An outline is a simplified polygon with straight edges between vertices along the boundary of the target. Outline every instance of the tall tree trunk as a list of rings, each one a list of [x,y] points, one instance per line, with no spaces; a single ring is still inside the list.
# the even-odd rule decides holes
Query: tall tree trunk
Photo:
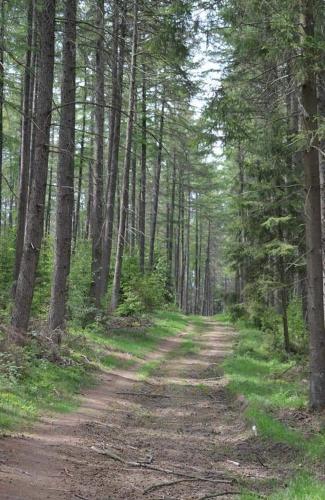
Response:
[[[137,168],[137,146],[135,142],[133,149],[133,155],[131,165],[131,203],[130,224],[129,228],[130,232],[130,249],[132,257],[135,253],[136,235],[136,190]],[[137,118],[136,111],[135,114],[134,121],[136,124]],[[136,99],[135,97],[135,110],[136,108]]]
[[[207,316],[209,315],[210,307],[210,258],[211,236],[211,225],[209,220],[208,227],[208,235],[206,252],[206,256],[204,276],[203,302],[202,303],[202,315]],[[225,277],[225,296],[227,292],[226,289],[227,283]]]
[[[18,205],[16,239],[14,277],[15,285],[18,278],[21,259],[23,250],[26,215],[28,196],[29,181],[30,161],[31,137],[31,120],[33,96],[34,78],[34,72],[35,68],[32,67],[32,50],[34,39],[34,29],[33,25],[34,13],[34,0],[29,0],[27,19],[28,26],[26,58],[24,78],[23,109],[22,129],[21,140],[20,167]]]
[[[170,291],[172,291],[173,285],[173,257],[174,235],[174,229],[175,207],[176,185],[176,176],[177,172],[176,159],[176,153],[174,149],[173,156],[173,161],[171,191],[170,212],[169,219],[170,217],[169,230],[169,236],[167,252],[167,280],[168,286]]]
[[[159,131],[158,146],[157,161],[153,184],[152,195],[152,203],[151,224],[150,229],[149,252],[149,269],[152,270],[154,263],[154,256],[155,240],[157,220],[159,195],[162,158],[163,137],[164,121],[165,97],[163,89],[163,92],[160,117]]]
[[[198,202],[199,200],[199,196],[196,192],[196,197],[195,202],[196,200],[195,221],[195,272],[194,270],[195,276],[195,289],[194,310],[194,314],[198,314],[199,308],[198,310],[199,304],[199,286],[200,288],[199,271],[200,264],[199,257],[199,206]]]
[[[86,123],[86,104],[88,92],[87,91],[87,82],[86,73],[85,71],[84,82],[84,100],[83,111],[82,126],[80,146],[78,179],[77,196],[75,210],[73,228],[73,245],[75,249],[78,236],[80,233],[80,219],[81,197],[82,192],[83,170],[84,165],[85,145]]]
[[[314,55],[308,41],[314,37],[314,17],[313,8],[314,2],[310,0],[303,0],[302,25],[304,30],[303,39],[305,70],[305,77],[302,86],[302,103],[304,110],[303,124],[305,131],[308,135],[308,148],[305,149],[303,159],[305,178],[306,202],[305,201],[306,219],[307,272],[308,316],[310,335],[310,404],[316,409],[321,409],[325,407],[325,336],[323,300],[322,257],[321,209],[320,200],[320,178],[317,137],[317,124],[316,120],[317,110],[316,78],[314,70]]]
[[[103,144],[104,122],[104,103],[105,99],[104,94],[104,0],[97,0],[96,24],[98,32],[96,51],[96,88],[95,92],[96,96],[95,117],[95,155],[93,175],[94,184],[93,197],[93,216],[92,239],[92,281],[90,293],[96,307],[100,307],[101,291],[102,244],[103,218]]]
[[[57,177],[56,233],[54,274],[52,288],[49,318],[49,325],[52,330],[63,327],[65,319],[67,298],[67,282],[70,270],[70,264],[72,233],[72,223],[74,200],[74,163],[75,141],[75,102],[76,86],[75,82],[76,72],[76,0],[66,0],[65,7],[65,19],[63,49],[63,75],[61,91],[61,106],[59,142],[59,159]]]
[[[185,259],[184,270],[185,275],[184,294],[184,310],[188,315],[190,311],[190,233],[191,211],[191,192],[189,187],[188,196],[188,211],[186,225],[186,240],[184,246]]]
[[[3,116],[4,94],[4,51],[5,35],[4,31],[5,27],[5,0],[1,0],[0,9],[1,22],[0,29],[0,232],[1,234],[2,216],[2,188],[3,166]]]
[[[86,221],[85,234],[85,239],[92,239],[92,228],[93,206],[93,191],[94,187],[93,178],[93,159],[94,137],[94,116],[91,112],[90,127],[90,158],[88,162],[88,182],[87,205]]]
[[[111,310],[115,310],[119,302],[121,275],[124,249],[125,239],[125,230],[128,207],[129,189],[129,177],[132,153],[132,145],[133,125],[135,110],[136,84],[136,59],[138,35],[138,30],[137,26],[138,18],[138,5],[137,0],[134,0],[134,4],[133,13],[134,17],[133,22],[132,48],[131,67],[129,102],[129,108],[126,141],[126,148],[124,166],[120,215],[116,258],[113,284],[111,302]]]
[[[39,89],[37,99],[35,141],[34,173],[32,180],[28,210],[27,214],[24,246],[17,285],[12,316],[13,340],[18,342],[24,340],[24,336],[18,335],[27,331],[35,283],[35,277],[43,234],[44,211],[48,166],[49,144],[49,135],[51,120],[53,83],[54,53],[55,5],[55,0],[46,0],[38,3],[36,11],[37,27],[39,35],[39,70],[38,74],[39,80]]]
[[[47,190],[47,202],[46,207],[45,228],[45,234],[48,235],[50,234],[51,222],[51,215],[52,197],[53,175],[53,161],[49,160],[49,180]]]
[[[179,274],[179,287],[178,294],[179,298],[178,301],[181,309],[184,310],[184,295],[185,273],[185,250],[184,227],[184,190],[183,179],[180,185],[179,199],[180,211],[180,219],[179,223],[180,227],[179,229],[180,233],[180,248],[179,252],[180,256],[180,261],[179,265],[180,269]]]
[[[141,131],[142,135],[141,140],[141,171],[139,195],[139,267],[142,274],[144,273],[145,265],[145,228],[146,206],[146,170],[147,148],[147,94],[146,85],[147,87],[146,78],[146,65],[142,63],[142,90],[141,113]]]
[[[112,84],[112,111],[114,108],[114,119],[111,120],[112,134],[110,134],[109,154],[108,175],[105,221],[103,232],[103,251],[102,260],[101,293],[102,297],[106,293],[109,275],[111,259],[113,232],[114,222],[115,200],[118,178],[118,165],[120,142],[121,116],[123,89],[123,80],[125,52],[126,20],[125,3],[123,3],[120,26],[119,30],[114,32],[114,37],[119,38],[119,50],[117,59],[116,74],[114,69]],[[118,1],[116,0],[114,11],[118,13]]]

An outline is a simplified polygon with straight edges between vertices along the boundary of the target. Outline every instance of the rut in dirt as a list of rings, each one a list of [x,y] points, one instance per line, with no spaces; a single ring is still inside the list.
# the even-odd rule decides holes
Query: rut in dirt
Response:
[[[195,333],[191,328],[177,337],[163,342],[158,351],[151,356],[157,364],[155,372],[148,380],[140,381],[134,369],[127,372],[118,371],[103,375],[101,385],[87,393],[78,412],[52,419],[45,418],[30,435],[1,440],[0,498],[5,500],[82,499],[92,500],[175,499],[204,499],[225,494],[227,498],[237,498],[243,486],[258,490],[268,481],[279,476],[280,457],[284,450],[278,448],[265,450],[241,416],[240,406],[228,392],[221,368],[222,360],[231,349],[234,333],[231,329],[207,321],[203,332]],[[272,467],[265,465],[272,459]],[[191,348],[186,350],[188,340]]]

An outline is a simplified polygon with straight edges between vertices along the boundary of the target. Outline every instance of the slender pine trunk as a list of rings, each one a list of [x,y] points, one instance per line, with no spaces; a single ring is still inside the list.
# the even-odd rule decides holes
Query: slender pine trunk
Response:
[[[132,141],[135,109],[136,89],[136,65],[138,33],[138,29],[137,25],[138,19],[138,5],[137,0],[134,0],[133,9],[133,26],[132,45],[131,68],[129,99],[129,105],[127,129],[126,142],[126,150],[125,155],[120,213],[116,259],[111,300],[111,310],[115,310],[119,303],[121,276],[123,258],[125,241],[125,231],[128,207],[129,189],[129,178],[132,154]]]
[[[49,327],[53,330],[64,327],[68,292],[68,278],[70,270],[71,247],[72,241],[72,224],[74,200],[74,164],[75,142],[75,129],[76,59],[76,0],[66,0],[65,7],[65,18],[63,48],[63,74],[61,90],[61,105],[59,141],[59,159],[57,175],[56,233],[54,274],[52,287],[49,317]]]
[[[51,122],[54,58],[55,0],[45,0],[37,4],[36,15],[39,38],[39,53],[38,70],[39,85],[36,108],[34,172],[32,179],[26,223],[25,239],[12,316],[12,340],[18,342],[24,341],[24,335],[28,326],[35,283],[36,272],[43,235],[44,212],[48,167],[49,143],[49,134]]]

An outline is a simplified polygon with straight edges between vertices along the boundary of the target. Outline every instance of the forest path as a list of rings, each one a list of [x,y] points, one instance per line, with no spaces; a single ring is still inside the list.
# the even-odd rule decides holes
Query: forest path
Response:
[[[235,498],[240,484],[252,482],[258,488],[259,483],[276,476],[277,472],[264,466],[264,457],[260,455],[260,445],[240,416],[240,404],[231,397],[225,388],[226,382],[222,375],[220,364],[225,355],[230,351],[234,336],[233,330],[207,320],[200,332],[193,326],[177,336],[163,341],[159,349],[147,358],[152,364],[153,375],[142,382],[134,369],[103,374],[99,385],[85,394],[77,412],[43,419],[30,433],[20,437],[3,438],[0,442],[0,498],[13,500],[76,499],[88,500],[181,499],[195,499],[212,498],[217,494],[225,493],[228,498]]]

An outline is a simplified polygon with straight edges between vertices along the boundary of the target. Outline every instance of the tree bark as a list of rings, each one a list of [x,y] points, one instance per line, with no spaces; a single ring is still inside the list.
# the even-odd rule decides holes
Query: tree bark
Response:
[[[209,220],[208,227],[208,235],[206,253],[205,269],[204,276],[204,287],[203,291],[202,312],[202,316],[208,316],[210,311],[210,258],[211,236],[211,225]],[[225,293],[226,291],[226,287],[227,283],[225,280]]]
[[[163,92],[160,117],[158,147],[157,161],[153,184],[152,195],[152,203],[151,224],[150,229],[149,252],[149,269],[152,270],[154,265],[154,256],[155,240],[157,220],[158,210],[159,193],[160,187],[160,181],[162,161],[163,132],[164,128],[164,118],[165,100],[164,89]]]
[[[102,262],[101,293],[102,297],[106,293],[110,269],[114,221],[115,201],[118,178],[118,165],[120,142],[121,116],[123,89],[123,78],[124,70],[125,48],[126,26],[125,4],[123,4],[120,26],[119,30],[114,32],[114,37],[119,38],[119,50],[117,59],[116,74],[113,71],[112,90],[112,109],[114,109],[114,119],[111,120],[112,134],[110,134],[108,177],[105,222],[103,230],[103,249]],[[115,8],[115,12],[118,13],[118,1],[116,1]]]
[[[1,0],[0,9],[1,22],[0,29],[0,232],[1,234],[2,222],[2,204],[3,202],[2,197],[2,193],[3,161],[3,116],[4,94],[4,51],[5,35],[4,31],[5,27],[5,0]]]
[[[76,0],[66,0],[65,7],[65,21],[63,47],[63,76],[61,90],[61,107],[59,141],[59,159],[57,177],[56,237],[55,246],[55,260],[49,319],[49,325],[52,330],[64,327],[68,291],[67,290],[67,282],[70,270],[71,245],[72,241],[72,222],[74,202],[74,163],[75,141],[75,103],[76,85],[75,81],[76,75]]]
[[[84,82],[84,100],[83,111],[82,126],[80,146],[80,152],[78,178],[77,196],[75,208],[73,227],[73,247],[75,248],[78,237],[80,233],[80,216],[81,200],[82,188],[83,174],[85,145],[86,123],[86,104],[88,92],[87,89],[87,82],[86,73],[85,71]]]
[[[34,29],[33,25],[34,13],[34,0],[29,0],[27,19],[28,27],[26,59],[24,77],[23,112],[21,141],[20,168],[18,202],[16,239],[14,276],[15,287],[18,278],[21,259],[23,250],[26,215],[28,197],[29,183],[31,136],[31,119],[33,98],[34,78],[34,72],[35,68],[32,67],[32,49],[34,41]]]
[[[37,27],[39,35],[39,58],[38,65],[39,89],[37,97],[36,116],[34,172],[32,180],[28,210],[27,214],[24,246],[17,285],[12,316],[13,340],[18,342],[24,340],[24,334],[27,330],[29,319],[35,283],[35,277],[43,234],[44,211],[48,166],[49,144],[49,134],[51,121],[53,81],[54,57],[55,0],[46,0],[38,3],[36,11]]]
[[[96,49],[96,87],[95,92],[96,96],[95,117],[95,156],[93,174],[94,187],[93,192],[93,208],[92,247],[92,263],[91,267],[92,273],[92,281],[90,295],[96,307],[100,307],[101,294],[102,256],[103,209],[103,145],[104,123],[104,109],[103,105],[105,100],[104,93],[104,0],[97,0],[96,24],[98,35]]]
[[[129,178],[132,153],[132,145],[133,125],[135,110],[136,86],[136,59],[138,35],[138,30],[137,26],[138,18],[138,5],[137,0],[134,0],[133,15],[134,15],[133,22],[132,48],[131,65],[130,89],[129,96],[129,106],[126,141],[126,148],[124,166],[120,215],[116,258],[111,301],[111,310],[115,310],[119,302],[121,275],[124,249],[125,239],[125,230],[128,207],[129,191]]]
[[[176,154],[175,149],[173,154],[172,171],[171,194],[169,221],[169,238],[167,244],[167,282],[169,290],[172,291],[173,285],[173,258],[174,236],[174,229],[175,207],[176,185],[177,164],[176,163]]]
[[[145,232],[146,202],[146,172],[147,164],[146,166],[147,152],[147,96],[146,65],[142,64],[142,91],[141,114],[141,131],[142,135],[141,142],[141,171],[139,195],[139,267],[142,274],[144,273],[145,265]]]
[[[303,159],[305,178],[306,202],[305,201],[306,221],[307,279],[308,319],[310,334],[310,404],[314,409],[325,409],[325,330],[324,325],[322,251],[321,215],[320,192],[320,178],[317,136],[316,132],[317,128],[317,103],[316,78],[313,66],[314,56],[309,47],[309,41],[314,35],[314,17],[312,0],[303,0],[302,20],[301,24],[303,28],[303,49],[305,77],[302,86],[302,105],[304,109],[303,126],[307,136],[308,147],[304,151]]]

